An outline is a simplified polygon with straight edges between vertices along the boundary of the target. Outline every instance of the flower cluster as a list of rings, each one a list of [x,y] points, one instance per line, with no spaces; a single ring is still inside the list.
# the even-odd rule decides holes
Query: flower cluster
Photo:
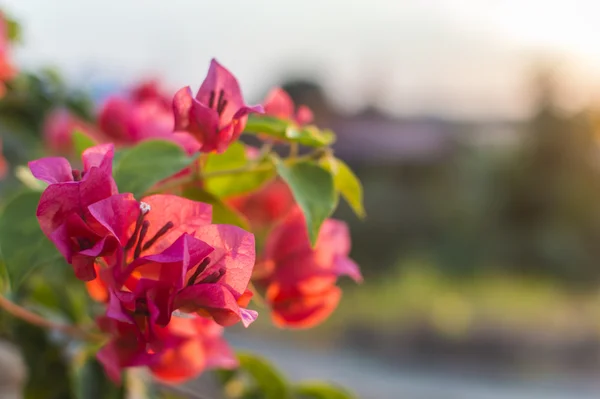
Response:
[[[105,144],[88,149],[83,154],[83,170],[73,169],[66,159],[57,157],[45,158],[30,162],[30,169],[35,177],[49,184],[41,196],[37,216],[42,230],[73,268],[75,275],[81,280],[103,286],[106,291],[106,315],[97,321],[102,330],[110,334],[112,340],[99,352],[98,357],[112,378],[118,380],[122,368],[146,365],[160,378],[178,380],[198,374],[205,366],[215,364],[232,364],[234,360],[221,338],[218,325],[229,326],[240,321],[246,326],[253,322],[258,314],[245,308],[251,295],[247,289],[255,261],[254,236],[236,226],[211,224],[211,209],[209,205],[170,195],[152,195],[138,201],[129,193],[118,193],[112,176],[113,144]],[[167,363],[187,356],[193,358],[191,363],[179,364],[179,368],[171,370]],[[188,353],[188,348],[197,348],[197,354]],[[191,318],[182,320],[179,314]]]
[[[125,95],[110,96],[100,107],[97,117],[97,126],[86,124],[73,115],[66,116],[64,110],[58,109],[49,115],[44,128],[44,135],[49,148],[65,154],[70,153],[72,147],[71,138],[72,131],[75,127],[98,143],[114,143],[117,147],[132,145],[148,139],[163,139],[175,142],[191,154],[199,150],[203,152],[222,152],[239,137],[245,126],[248,114],[253,112],[260,113],[265,112],[262,106],[245,106],[238,80],[225,68],[213,58],[208,73],[197,94],[194,98],[190,87],[181,88],[175,95],[172,101],[162,92],[155,81],[144,82]]]
[[[99,107],[96,124],[81,121],[63,110],[55,110],[47,119],[45,137],[49,149],[58,154],[72,154],[72,130],[80,131],[99,144],[83,151],[81,169],[75,169],[65,157],[49,157],[30,162],[30,170],[36,178],[48,184],[41,196],[36,215],[41,229],[71,266],[76,277],[85,283],[91,297],[104,305],[104,314],[97,319],[97,328],[109,337],[97,356],[112,380],[120,381],[122,370],[131,367],[146,366],[157,379],[168,382],[182,382],[211,367],[236,367],[237,361],[222,336],[223,328],[240,322],[246,327],[256,319],[257,313],[246,308],[254,292],[262,295],[270,309],[274,324],[280,327],[307,328],[323,322],[336,307],[342,294],[337,279],[345,274],[358,282],[362,280],[359,268],[349,257],[350,243],[348,228],[343,222],[329,219],[323,223],[315,246],[310,244],[305,218],[286,183],[276,178],[254,193],[227,199],[225,204],[246,217],[260,239],[260,254],[257,259],[254,235],[237,226],[213,223],[211,205],[170,194],[156,194],[137,199],[130,193],[119,193],[112,171],[115,149],[158,138],[175,142],[191,156],[200,152],[218,155],[241,135],[250,113],[263,113],[296,126],[304,126],[312,121],[312,112],[305,106],[296,107],[288,94],[280,88],[272,90],[262,106],[246,106],[238,82],[228,70],[213,59],[206,78],[194,98],[189,87],[178,90],[171,102],[154,82],[143,83],[125,95],[110,97]],[[191,168],[202,169],[202,162],[196,162],[169,179],[176,180],[183,174],[194,177],[198,188],[204,184],[200,173],[189,173]],[[258,150],[247,147],[246,157],[257,162]],[[248,290],[251,280],[256,290]]]

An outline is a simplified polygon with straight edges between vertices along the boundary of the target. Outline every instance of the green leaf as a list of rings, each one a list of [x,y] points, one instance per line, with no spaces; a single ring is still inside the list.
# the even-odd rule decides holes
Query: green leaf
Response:
[[[11,288],[15,290],[31,272],[44,265],[60,262],[62,258],[52,243],[42,233],[35,215],[41,192],[24,192],[15,197],[7,203],[0,217],[0,246],[6,267],[7,274]]]
[[[192,163],[197,156],[188,156],[182,148],[176,144],[172,142],[164,140],[149,140],[141,143],[123,153],[116,164],[114,174],[120,192],[131,192],[138,198],[157,183],[169,177],[182,170],[187,166]]]
[[[286,139],[286,129],[290,126],[290,122],[285,120],[267,116],[259,116],[250,114],[247,121],[244,131],[248,133],[259,133],[282,139]]]
[[[322,163],[323,166],[331,172],[333,176],[335,189],[342,195],[359,218],[364,218],[366,215],[363,204],[363,189],[360,181],[349,167],[349,166],[339,159],[332,157],[327,157]]]
[[[354,399],[357,397],[343,388],[328,384],[319,382],[313,383],[302,383],[294,387],[294,392],[298,397],[298,399]]]
[[[77,156],[80,157],[85,150],[96,145],[95,141],[91,137],[85,133],[79,130],[75,130],[72,134],[73,147]]]
[[[332,175],[326,170],[312,162],[304,162],[294,163],[288,166],[276,158],[276,167],[279,174],[290,187],[295,199],[304,213],[306,219],[309,237],[313,246],[316,242],[320,228],[325,219],[331,215],[335,208],[337,201]]]
[[[189,199],[205,203],[212,205],[212,222],[216,224],[228,224],[235,225],[249,231],[249,224],[245,217],[234,209],[230,207],[215,196],[199,188],[193,187],[188,187],[183,191],[182,196]]]
[[[97,361],[89,349],[85,350],[81,350],[74,356],[71,366],[71,378],[73,394],[76,399],[122,399],[126,396],[124,386],[118,387],[108,379],[102,367]]]
[[[266,359],[249,353],[239,353],[238,357],[240,365],[240,369],[248,374],[253,380],[255,390],[259,391],[261,395],[259,397],[266,399],[285,399],[291,397],[290,389],[286,380]]]
[[[287,138],[290,140],[306,146],[315,147],[321,147],[333,144],[335,140],[335,134],[330,130],[320,130],[316,125],[310,125],[302,127],[289,126],[285,133]]]
[[[308,146],[315,147],[320,147],[332,144],[335,140],[335,134],[329,130],[321,130],[317,127],[313,125],[299,127],[292,121],[280,119],[268,116],[250,115],[245,128],[246,133],[262,134],[279,139],[297,143]]]
[[[91,300],[84,284],[81,284],[74,276],[71,268],[65,264],[61,271],[53,268],[52,272],[44,273],[36,273],[27,279],[27,289],[29,294],[28,301],[32,301],[32,306],[41,313],[52,313],[55,318],[60,318],[62,322],[67,321],[71,323],[84,324],[92,321],[92,315],[90,311]]]
[[[270,164],[269,160],[257,163],[256,170],[234,173],[204,178],[206,190],[220,198],[224,198],[249,192],[256,190],[274,176],[274,170]],[[245,146],[239,142],[234,142],[223,154],[210,154],[206,163],[203,169],[203,173],[208,175],[215,173],[247,167],[251,161],[247,160]]]

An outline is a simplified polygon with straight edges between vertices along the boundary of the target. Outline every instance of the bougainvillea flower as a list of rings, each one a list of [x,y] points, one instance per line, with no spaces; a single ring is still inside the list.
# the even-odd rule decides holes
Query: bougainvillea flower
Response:
[[[96,321],[101,330],[110,336],[108,343],[97,352],[97,359],[103,366],[107,374],[114,382],[121,383],[121,373],[124,368],[142,366],[148,366],[157,359],[160,353],[150,353],[147,349],[147,342],[140,337],[137,327],[133,324],[117,320],[107,317],[101,317]]]
[[[43,133],[45,145],[53,152],[59,154],[71,154],[73,150],[73,141],[72,136],[74,131],[79,131],[87,135],[95,141],[99,141],[99,134],[92,126],[76,117],[67,110],[62,108],[51,111],[45,119],[43,127]]]
[[[0,97],[4,96],[6,89],[4,83],[10,80],[16,76],[17,71],[10,59],[9,54],[9,46],[8,25],[4,16],[0,11]]]
[[[256,319],[257,313],[242,307],[247,304],[247,287],[251,276],[254,263],[254,244],[253,235],[235,226],[223,225],[207,225],[194,232],[199,238],[184,234],[168,248],[159,254],[143,256],[135,260],[130,264],[127,274],[132,272],[142,280],[153,280],[155,285],[146,284],[150,292],[144,292],[143,300],[152,300],[158,309],[157,323],[164,326],[170,321],[173,311],[177,310],[187,313],[196,313],[213,319],[221,325],[228,326],[241,321],[246,327]],[[135,292],[137,288],[125,285],[130,290]],[[136,303],[130,302],[130,309]],[[134,300],[139,302],[140,295]]]
[[[180,309],[185,312],[197,312],[215,319],[219,324],[230,325],[241,320],[246,326],[256,318],[256,313],[239,306],[247,297],[246,292],[255,261],[254,236],[235,226],[209,224],[211,219],[211,206],[172,195],[153,195],[143,199],[136,209],[130,209],[129,219],[106,217],[102,216],[111,214],[104,209],[120,209],[124,207],[117,202],[129,200],[116,195],[93,204],[88,208],[92,218],[115,236],[122,236],[120,232],[127,231],[126,238],[120,239],[124,246],[126,263],[111,270],[115,288],[135,295],[128,300],[124,296],[114,303],[116,307],[110,312],[134,314],[137,304],[151,301],[158,310],[156,322],[160,325],[167,325],[174,310]],[[128,223],[124,227],[122,219]],[[143,289],[138,286],[143,283]]]
[[[143,103],[149,101],[156,103],[168,111],[171,111],[171,100],[160,88],[159,82],[156,80],[148,80],[139,83],[139,84],[132,88],[130,96],[134,102],[139,103]]]
[[[336,308],[341,298],[342,292],[340,288],[336,286],[330,278],[315,277],[315,278],[305,280],[302,284],[295,286],[287,285],[283,286],[275,282],[269,285],[266,296],[272,308],[272,319],[275,325],[280,327],[301,328],[308,328],[316,326],[326,320]]]
[[[238,362],[233,352],[222,336],[223,328],[211,320],[199,317],[188,318],[174,317],[166,328],[158,328],[157,337],[164,341],[172,340],[172,336],[178,337],[178,345],[172,345],[165,349],[149,367],[152,374],[157,380],[167,383],[182,383],[198,376],[205,370],[214,368],[229,369],[238,367]]]
[[[174,121],[172,112],[156,101],[148,100],[139,103],[123,98],[114,96],[108,99],[101,107],[98,118],[100,129],[107,139],[119,145],[131,145],[149,139],[164,139],[178,143],[190,154],[197,151],[200,146],[192,136],[185,132],[173,132]]]
[[[199,376],[204,370],[215,368],[228,369],[237,367],[238,363],[233,352],[226,342],[222,337],[223,329],[211,320],[197,317],[189,318],[183,318],[175,317],[166,327],[157,327],[151,342],[141,335],[134,324],[107,317],[100,317],[97,322],[101,330],[109,335],[110,340],[97,354],[97,358],[103,366],[108,376],[117,383],[121,383],[121,374],[123,370],[130,367],[147,366],[156,379],[167,383],[181,383]]]
[[[255,229],[259,229],[271,226],[275,222],[287,215],[293,207],[295,202],[291,191],[286,183],[278,179],[270,182],[255,192],[228,199],[228,203],[243,214],[250,222]]]
[[[43,158],[29,163],[30,170],[36,178],[50,184],[42,194],[36,213],[42,231],[57,247],[69,263],[73,265],[76,276],[86,282],[95,279],[94,261],[96,257],[106,255],[116,250],[119,243],[112,237],[108,237],[108,232],[89,217],[88,205],[117,194],[117,188],[112,176],[113,146],[109,144],[89,148],[83,154],[83,171],[72,169],[68,161],[64,158],[57,157]],[[122,207],[119,211],[126,215],[131,211]]]
[[[263,106],[246,106],[238,82],[230,72],[213,59],[206,77],[195,97],[193,97],[190,86],[180,89],[175,95],[173,101],[173,108],[175,116],[175,131],[186,131],[193,135],[202,145],[201,150],[205,152],[217,151],[222,152],[234,141],[239,137],[245,126],[248,114],[254,112],[263,113]]]
[[[302,126],[312,122],[313,118],[313,112],[306,106],[302,105],[298,107],[297,111],[295,111],[295,105],[292,99],[286,91],[281,88],[275,88],[270,91],[265,100],[264,105],[265,114],[279,118],[293,121],[299,125]]]
[[[267,299],[273,310],[273,319],[279,325],[286,325],[290,327],[310,327],[323,320],[333,311],[339,300],[340,293],[334,285],[338,276],[346,275],[358,282],[363,281],[359,268],[348,256],[350,249],[350,238],[346,223],[328,218],[322,225],[315,247],[311,248],[307,232],[305,218],[297,207],[278,225],[274,228],[267,239],[261,270],[262,283],[267,287]]]

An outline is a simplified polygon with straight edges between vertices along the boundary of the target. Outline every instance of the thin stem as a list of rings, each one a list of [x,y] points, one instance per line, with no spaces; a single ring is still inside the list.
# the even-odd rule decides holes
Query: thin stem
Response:
[[[264,298],[258,291],[254,284],[250,282],[249,281],[248,288],[253,294],[252,298],[251,299],[256,305],[262,308],[266,308],[267,307],[266,302]]]
[[[289,159],[293,160],[294,159],[298,156],[299,147],[298,143],[297,143],[293,142],[295,143],[290,143],[290,146]]]
[[[200,170],[201,170],[205,167],[208,160],[208,157],[211,155],[208,153],[201,153],[199,156],[199,162]]]
[[[262,161],[271,151],[274,145],[274,143],[273,142],[269,140],[264,142],[260,150],[259,157],[255,160],[258,162]]]
[[[170,179],[168,182],[158,187],[147,194],[154,194],[171,190],[185,184],[214,177],[234,175],[254,171],[259,172],[272,170],[274,166],[271,164],[258,164],[250,161],[248,164],[242,167],[224,170],[220,170],[206,173],[198,172],[198,174],[193,173],[179,178]],[[327,152],[329,150],[319,148],[314,151],[305,155],[293,158],[287,158],[282,161],[286,163],[298,163],[316,158]]]
[[[0,295],[0,307],[13,316],[34,325],[44,328],[61,331],[62,332],[73,337],[88,340],[96,340],[100,337],[80,329],[75,326],[58,323],[53,322],[18,305],[12,302],[6,298]]]

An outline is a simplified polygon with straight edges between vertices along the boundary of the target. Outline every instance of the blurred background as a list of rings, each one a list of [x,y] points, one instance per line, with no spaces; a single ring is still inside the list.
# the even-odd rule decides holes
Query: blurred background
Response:
[[[594,0],[422,0],[418,1],[364,0],[145,1],[137,0],[4,0],[0,6],[22,24],[21,45],[14,51],[18,66],[37,75],[29,81],[31,98],[9,98],[0,109],[0,122],[7,159],[16,165],[35,152],[43,114],[57,97],[85,116],[100,100],[145,78],[158,78],[173,91],[188,84],[198,88],[213,56],[233,71],[250,103],[260,103],[271,86],[282,85],[298,103],[312,107],[318,124],[337,132],[336,154],[353,166],[364,185],[367,219],[359,222],[343,205],[336,216],[351,224],[354,258],[361,266],[366,280],[362,286],[346,285],[341,305],[331,319],[312,331],[279,331],[265,319],[242,334],[230,333],[234,345],[263,352],[293,378],[321,378],[351,386],[365,398],[437,399],[536,398],[591,398],[600,395],[600,198],[600,24],[600,3]],[[12,114],[31,111],[28,125],[16,124]]]

